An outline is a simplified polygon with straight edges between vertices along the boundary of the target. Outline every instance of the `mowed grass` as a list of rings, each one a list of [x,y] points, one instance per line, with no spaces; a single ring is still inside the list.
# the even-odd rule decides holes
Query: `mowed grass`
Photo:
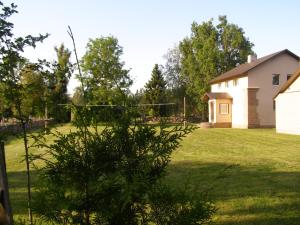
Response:
[[[253,129],[249,130],[231,129],[198,129],[184,140],[180,149],[173,156],[173,160],[169,172],[169,180],[174,185],[186,185],[186,183],[193,185],[196,191],[204,192],[208,190],[208,195],[215,203],[218,210],[214,218],[214,224],[221,225],[296,225],[300,224],[300,136],[277,134],[274,129]]]
[[[276,134],[274,129],[256,129],[250,130],[228,129],[197,129],[183,140],[182,145],[173,155],[171,164],[168,170],[167,178],[169,183],[175,187],[183,187],[187,185],[197,192],[207,193],[209,198],[215,203],[217,210],[212,222],[217,225],[253,225],[300,225],[300,136]],[[20,216],[26,216],[26,185],[25,164],[22,160],[24,153],[22,139],[11,139],[6,144],[6,153],[10,190],[11,201],[15,215]],[[57,129],[63,132],[67,132],[73,128],[69,125]],[[33,170],[33,184],[38,183],[37,175]]]

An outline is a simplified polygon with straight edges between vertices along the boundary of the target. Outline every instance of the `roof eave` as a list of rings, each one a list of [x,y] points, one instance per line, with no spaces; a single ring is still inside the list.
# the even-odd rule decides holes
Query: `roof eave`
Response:
[[[299,61],[300,57],[295,54],[289,50],[287,49],[283,49],[285,50],[280,51],[276,54],[275,54],[271,57],[266,60],[261,62],[252,68],[251,68],[245,72],[246,73],[236,75],[228,78],[220,79],[216,79],[219,77],[217,77],[211,81],[210,80],[210,84],[213,84],[221,82],[228,80],[231,80],[240,77],[249,75],[248,74],[248,72],[267,62],[268,62],[273,59],[273,58],[278,56],[282,54],[289,54],[289,55]]]
[[[208,83],[213,84],[215,84],[226,81],[233,80],[239,78],[248,76],[248,73],[242,73],[244,74],[239,74],[231,77],[229,78],[220,79],[216,80],[214,79]]]

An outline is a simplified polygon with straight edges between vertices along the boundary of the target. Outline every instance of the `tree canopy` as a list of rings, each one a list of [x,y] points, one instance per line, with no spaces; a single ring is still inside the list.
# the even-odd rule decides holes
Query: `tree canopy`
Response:
[[[49,115],[59,122],[65,122],[69,121],[69,115],[67,110],[60,104],[67,104],[70,100],[67,91],[67,87],[71,76],[73,71],[73,66],[70,60],[71,55],[71,51],[64,46],[62,43],[59,47],[55,47],[54,49],[56,53],[57,58],[55,63],[53,67],[53,87],[51,93],[50,100],[51,104],[49,108]]]
[[[226,16],[219,16],[219,24],[215,25],[214,24],[212,19],[201,24],[193,23],[191,27],[191,35],[180,42],[179,46],[181,55],[181,74],[186,83],[186,94],[191,105],[194,105],[194,113],[202,112],[204,116],[208,110],[206,110],[207,104],[201,100],[204,93],[210,90],[210,86],[209,81],[220,74],[233,68],[238,64],[244,63],[246,60],[248,55],[253,53],[252,49],[253,45],[245,36],[243,29],[234,24],[228,23]]]
[[[163,76],[162,72],[158,65],[159,64],[155,64],[154,68],[153,68],[150,80],[146,83],[145,88],[145,93],[146,99],[148,103],[153,104],[166,103],[166,83]],[[162,106],[155,106],[155,105],[151,107],[153,112],[151,113],[155,115],[155,116],[164,114]]]
[[[121,57],[123,53],[123,48],[118,44],[118,40],[112,36],[90,39],[87,45],[87,49],[85,54],[82,59],[82,67],[84,74],[84,81],[86,84],[86,90],[85,90],[88,102],[94,104],[116,104],[121,102],[120,90],[121,90],[128,94],[132,81],[129,75],[129,70],[124,68],[125,63],[121,61]]]

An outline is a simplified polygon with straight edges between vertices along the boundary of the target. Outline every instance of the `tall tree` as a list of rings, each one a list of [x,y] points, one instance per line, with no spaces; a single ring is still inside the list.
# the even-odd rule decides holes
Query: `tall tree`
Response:
[[[87,45],[87,50],[85,54],[82,59],[82,67],[84,74],[84,81],[86,84],[86,88],[85,92],[86,96],[88,102],[92,104],[120,104],[122,98],[120,90],[124,91],[125,93],[129,93],[129,88],[132,83],[132,81],[129,75],[129,70],[124,68],[124,62],[120,60],[123,53],[122,47],[118,44],[118,40],[112,36],[107,37],[103,37],[94,39],[90,39]]]
[[[207,113],[207,104],[201,100],[204,93],[210,90],[209,81],[218,75],[236,66],[237,63],[245,63],[248,54],[253,54],[252,50],[253,44],[245,36],[243,29],[234,24],[228,23],[226,16],[219,16],[219,24],[215,26],[212,19],[201,24],[193,23],[191,29],[191,35],[180,42],[181,64],[181,72],[186,82],[186,91],[190,105],[193,105],[194,113],[198,114],[202,111],[202,117],[205,117]]]
[[[185,85],[184,84],[184,80],[181,76],[181,60],[179,46],[175,45],[172,49],[171,47],[164,56],[164,58],[166,62],[163,68],[163,74],[164,74],[167,86],[170,89],[176,89],[180,88]]]
[[[23,89],[22,94],[23,104],[22,110],[24,115],[28,116],[35,116],[35,117],[39,116],[39,117],[44,115],[44,96],[45,88],[44,79],[41,73],[35,68],[36,66],[32,64],[28,63],[22,68],[21,73],[21,83],[24,88]]]
[[[52,106],[51,110],[50,111],[50,115],[54,117],[55,120],[60,122],[64,122],[68,121],[68,114],[67,109],[62,106],[58,104],[65,104],[69,102],[69,97],[67,93],[67,86],[73,70],[72,71],[73,66],[70,61],[71,53],[67,48],[65,48],[64,44],[62,44],[58,47],[54,47],[57,57],[57,63],[54,69],[54,77],[55,81],[51,98]]]
[[[176,103],[176,113],[182,113],[183,105],[183,99],[185,96],[186,86],[186,82],[181,72],[181,56],[179,48],[177,45],[172,48],[168,50],[168,51],[164,57],[166,61],[164,66],[163,69],[163,73],[167,86],[168,99],[173,102]]]
[[[162,74],[162,72],[158,65],[159,64],[155,64],[154,68],[153,68],[150,80],[146,83],[145,88],[146,99],[148,103],[153,104],[167,103],[166,102],[166,83]],[[157,105],[153,105],[151,108],[152,114],[156,115],[155,116],[159,115],[161,116],[165,114],[165,111],[163,106]]]

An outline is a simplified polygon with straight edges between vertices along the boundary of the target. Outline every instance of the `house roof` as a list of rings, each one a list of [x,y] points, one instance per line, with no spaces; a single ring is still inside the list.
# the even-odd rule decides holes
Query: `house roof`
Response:
[[[204,99],[208,100],[209,99],[232,99],[232,97],[227,93],[221,93],[209,92],[204,95]]]
[[[281,93],[285,92],[294,82],[296,80],[297,80],[298,77],[300,77],[300,68],[298,68],[294,73],[284,84],[278,92],[274,97],[274,99]]]
[[[250,63],[245,63],[238,66],[229,71],[224,73],[212,80],[211,81],[210,83],[212,84],[239,77],[246,76],[248,71],[249,71],[252,69],[257,67],[273,58],[278,56],[282,54],[288,54],[298,60],[299,60],[299,56],[298,56],[287,49],[280,51],[260,58]]]

